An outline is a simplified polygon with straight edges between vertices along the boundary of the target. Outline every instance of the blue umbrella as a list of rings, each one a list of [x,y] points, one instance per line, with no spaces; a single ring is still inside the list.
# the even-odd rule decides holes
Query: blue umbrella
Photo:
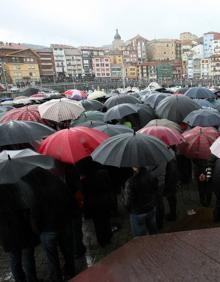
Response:
[[[205,99],[194,99],[194,103],[195,102],[203,108],[214,108],[214,105],[207,100]]]
[[[188,124],[192,127],[198,126],[205,127],[219,126],[220,124],[220,114],[217,110],[210,108],[206,108],[208,109],[201,109],[193,111],[187,115],[185,119],[182,121]]]
[[[216,98],[216,95],[210,90],[204,87],[193,87],[189,89],[184,95],[190,97],[188,98],[197,99],[205,99],[210,98],[208,99]]]

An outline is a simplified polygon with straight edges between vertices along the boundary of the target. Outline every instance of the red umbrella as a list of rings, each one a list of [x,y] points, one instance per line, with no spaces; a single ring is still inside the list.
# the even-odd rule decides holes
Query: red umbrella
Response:
[[[86,99],[88,95],[86,91],[79,90],[75,89],[71,89],[66,91],[65,90],[64,94],[66,97],[74,100],[81,100]]]
[[[53,134],[48,137],[43,141],[38,149],[38,152],[52,157],[63,162],[74,164],[75,163],[83,158],[88,157],[94,150],[100,144],[109,137],[109,136],[97,130],[92,128],[82,127],[73,127],[75,128],[65,129],[61,130]]]
[[[38,93],[31,95],[30,98],[43,98],[47,97],[46,93],[42,92],[38,92]]]
[[[41,123],[46,124],[47,124],[40,116],[37,105],[30,105],[32,106],[27,106],[19,108],[13,109],[4,114],[0,120],[0,123],[5,123],[14,120],[32,121]]]
[[[211,127],[201,127],[197,126],[197,127],[187,131],[182,134],[185,140],[185,143],[178,146],[179,149],[181,153],[187,157],[191,158],[200,159],[207,159],[209,158],[211,153],[210,148],[210,147],[214,141],[218,138],[219,134],[217,130]]]
[[[148,127],[145,127],[139,130],[138,132],[143,134],[146,135],[150,135],[159,139],[168,145],[176,145],[181,143],[184,142],[184,138],[182,136],[177,130],[171,129],[167,127],[163,126],[152,126]]]

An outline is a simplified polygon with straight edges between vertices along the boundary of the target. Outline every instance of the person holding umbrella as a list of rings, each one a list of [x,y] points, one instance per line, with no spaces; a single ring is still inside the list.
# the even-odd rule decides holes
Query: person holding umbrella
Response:
[[[131,230],[134,237],[139,236],[146,235],[147,231],[151,234],[155,234],[158,232],[156,220],[156,212],[157,200],[158,184],[157,179],[152,177],[150,173],[147,169],[143,167],[138,168],[133,166],[134,175],[130,177],[126,183],[125,188],[123,192],[124,198],[124,203],[130,214],[130,218]]]

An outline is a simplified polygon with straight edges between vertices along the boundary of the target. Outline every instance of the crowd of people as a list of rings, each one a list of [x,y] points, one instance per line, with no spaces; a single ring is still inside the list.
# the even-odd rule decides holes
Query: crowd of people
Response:
[[[20,207],[16,204],[13,208],[7,209],[6,201],[0,198],[0,241],[5,252],[9,254],[10,269],[16,282],[36,282],[40,280],[36,271],[35,254],[35,249],[40,243],[47,260],[49,281],[54,282],[68,281],[76,275],[75,260],[86,255],[87,250],[83,238],[82,223],[88,219],[93,221],[98,244],[103,248],[111,243],[114,230],[120,229],[120,223],[116,219],[120,212],[118,206],[120,200],[126,210],[130,220],[131,233],[133,237],[149,234],[157,234],[163,228],[165,221],[176,221],[178,217],[178,208],[177,193],[178,187],[193,182],[197,184],[201,207],[210,207],[213,191],[216,197],[216,204],[213,215],[214,221],[220,221],[220,193],[218,188],[220,183],[220,160],[212,155],[209,160],[195,159],[189,159],[182,155],[175,146],[171,146],[175,156],[171,161],[150,167],[138,167],[120,168],[109,166],[105,166],[93,161],[91,157],[85,158],[74,164],[69,164],[56,161],[55,167],[50,171],[39,168],[34,169],[15,184],[5,184],[3,188],[11,191],[8,195],[18,190],[19,185],[29,191],[31,204]],[[123,118],[119,123],[137,131],[141,127],[134,114],[129,117]],[[61,130],[70,126],[70,121],[66,121],[55,124],[47,122],[52,127],[57,130]],[[168,214],[165,210],[165,200],[168,207]],[[64,260],[60,261],[60,251]],[[119,121],[112,121],[113,125]]]
[[[57,163],[56,168],[51,172],[38,168],[34,170],[22,179],[22,185],[28,185],[33,193],[33,199],[32,208],[11,210],[0,213],[0,230],[1,242],[5,251],[9,253],[11,270],[16,282],[33,281],[38,281],[34,253],[35,247],[41,243],[48,262],[49,281],[66,281],[75,276],[74,260],[78,257],[85,256],[86,248],[83,242],[82,223],[83,219],[93,219],[97,240],[100,246],[104,248],[111,243],[113,232],[112,217],[118,214],[118,195],[122,194],[120,198],[128,212],[130,218],[131,232],[134,237],[147,234],[157,234],[163,226],[165,219],[175,221],[177,217],[177,200],[176,193],[178,185],[192,181],[192,170],[198,185],[201,206],[210,206],[212,192],[215,191],[217,199],[214,215],[214,221],[220,220],[220,200],[218,188],[219,174],[219,159],[213,158],[207,163],[189,160],[182,156],[177,154],[175,159],[166,164],[153,168],[141,167],[123,168],[106,167],[95,162],[90,158],[85,159],[74,165]],[[169,213],[165,215],[164,210],[164,199],[168,201]],[[58,249],[62,252],[65,267],[61,267]],[[6,189],[12,189],[14,184],[6,185]]]

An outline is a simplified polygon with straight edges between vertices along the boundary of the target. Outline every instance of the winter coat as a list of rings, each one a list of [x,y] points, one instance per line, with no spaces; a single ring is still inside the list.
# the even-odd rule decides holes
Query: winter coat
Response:
[[[107,170],[105,169],[99,169],[92,171],[94,172],[82,180],[83,191],[84,195],[84,203],[85,211],[87,216],[93,216],[102,213],[109,214],[110,216],[110,212],[113,206],[113,194],[112,183]]]
[[[126,183],[124,193],[123,192],[125,205],[126,206],[130,213],[139,214],[146,213],[152,210],[156,205],[157,198],[158,184],[157,179],[152,177],[147,169],[143,168],[142,167],[140,171],[139,172],[134,174]]]
[[[172,159],[172,160],[168,162],[166,167],[165,182],[164,194],[165,196],[169,196],[176,193],[176,189],[178,180],[178,172],[176,159]]]
[[[39,168],[37,168],[30,173],[24,179],[31,187],[33,191],[35,198],[31,211],[31,215],[36,227],[39,232],[56,232],[61,230],[68,224],[72,221],[75,207],[72,199],[72,195],[67,185],[54,175],[47,171]]]
[[[39,243],[38,237],[32,232],[31,224],[30,209],[25,209],[23,210],[15,210],[4,212],[0,212],[0,241],[3,248],[5,252],[10,252],[20,250],[31,247],[33,247]]]

